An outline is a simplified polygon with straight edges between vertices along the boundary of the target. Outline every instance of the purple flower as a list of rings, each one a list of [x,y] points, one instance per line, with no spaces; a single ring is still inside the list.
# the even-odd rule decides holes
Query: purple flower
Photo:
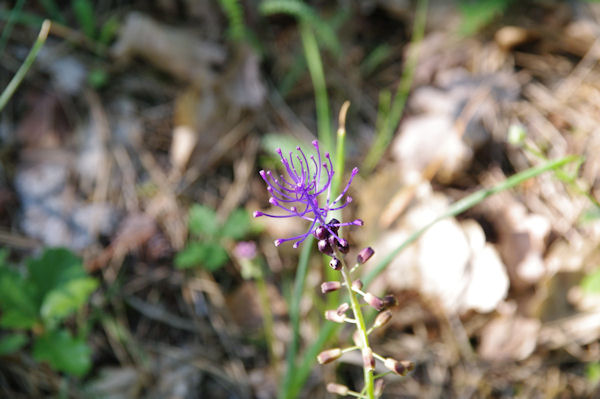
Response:
[[[280,148],[276,150],[287,173],[287,178],[282,175],[276,176],[270,171],[261,170],[259,174],[267,184],[267,190],[271,196],[268,203],[283,210],[288,214],[278,215],[267,214],[258,210],[254,213],[254,217],[265,216],[279,218],[299,217],[310,222],[310,226],[307,232],[297,236],[275,240],[275,245],[279,247],[283,242],[297,240],[293,245],[296,249],[302,242],[320,226],[324,227],[330,235],[341,241],[337,233],[340,226],[355,225],[363,225],[362,221],[358,219],[348,223],[341,223],[336,220],[326,223],[328,212],[338,210],[343,208],[352,201],[351,197],[346,195],[352,181],[358,172],[358,168],[353,169],[349,180],[339,196],[334,199],[331,198],[331,184],[334,173],[333,166],[329,153],[324,153],[325,160],[322,159],[318,141],[314,139],[312,143],[316,150],[317,158],[313,156],[307,157],[300,147],[296,147],[297,154],[290,152],[288,157],[284,156]]]

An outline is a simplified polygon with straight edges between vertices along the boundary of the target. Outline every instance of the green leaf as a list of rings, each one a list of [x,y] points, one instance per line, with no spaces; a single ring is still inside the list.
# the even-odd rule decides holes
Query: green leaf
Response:
[[[215,243],[210,243],[207,247],[206,251],[206,255],[202,265],[206,268],[211,271],[215,271],[221,267],[227,262],[229,258],[227,253],[224,248],[220,245]]]
[[[245,209],[240,208],[233,211],[230,215],[225,223],[221,232],[222,236],[231,238],[235,240],[239,240],[243,238],[247,235],[250,230],[251,226],[251,221],[250,217],[248,213]]]
[[[96,22],[94,14],[94,6],[90,0],[74,0],[70,3],[72,4],[73,11],[78,22],[87,37],[93,39],[95,38],[95,28]]]
[[[4,268],[0,268],[0,309],[1,311],[0,326],[12,328],[30,328],[37,322],[38,307],[35,301],[35,294],[34,287],[30,284],[19,274],[11,270]]]
[[[228,259],[227,253],[220,244],[213,242],[192,242],[175,256],[175,264],[177,268],[190,268],[200,266],[204,267],[210,271],[214,271],[221,267]]]
[[[27,264],[29,272],[29,278],[36,290],[36,299],[39,307],[40,307],[46,295],[50,292],[62,285],[72,280],[87,277],[80,259],[67,249],[59,248],[53,249],[47,249],[39,258],[35,259],[29,260]]]
[[[582,291],[586,294],[600,294],[600,267],[593,272],[584,277],[580,283]]]
[[[211,237],[217,233],[219,229],[219,225],[215,211],[211,208],[203,205],[195,204],[190,208],[189,215],[189,221],[188,226],[191,233],[198,236],[205,235]]]
[[[41,314],[43,319],[47,321],[54,320],[59,320],[64,318],[74,312],[86,303],[91,293],[97,288],[98,284],[96,279],[89,277],[85,277],[69,281],[55,289],[46,295],[41,307]]]
[[[38,361],[47,361],[53,369],[80,377],[86,374],[91,368],[91,351],[82,338],[73,338],[67,330],[51,330],[36,339],[33,346],[33,356]]]
[[[111,41],[115,38],[119,28],[119,22],[117,17],[113,15],[102,25],[100,32],[98,36],[98,42],[104,45],[109,45]]]
[[[585,373],[588,380],[590,382],[594,384],[600,382],[600,362],[590,362],[586,367]]]
[[[582,215],[581,215],[579,219],[579,223],[585,224],[586,223],[594,222],[600,219],[600,207],[598,207],[594,205],[594,206],[584,211]]]
[[[27,344],[27,336],[22,333],[15,333],[4,336],[0,338],[0,356],[9,354],[13,353],[17,351]]]
[[[470,35],[475,33],[493,20],[498,15],[502,14],[509,5],[512,0],[462,0],[459,4],[462,20],[460,28],[461,33],[465,35]]]

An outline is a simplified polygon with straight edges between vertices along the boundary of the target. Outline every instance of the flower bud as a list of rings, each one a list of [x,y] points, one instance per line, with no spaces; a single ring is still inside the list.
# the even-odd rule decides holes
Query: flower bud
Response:
[[[338,241],[337,242],[337,247],[340,252],[344,254],[346,254],[348,253],[350,248],[349,245],[348,241],[342,238]]]
[[[332,218],[328,223],[329,226],[332,231],[337,234],[337,233],[339,230],[339,226],[335,226],[340,224],[339,220]]]
[[[328,244],[333,248],[335,248],[337,245],[337,240],[336,236],[332,235],[330,235],[327,239]]]
[[[403,376],[407,375],[411,371],[414,369],[414,363],[406,360],[402,361],[398,361],[392,358],[386,358],[384,362],[385,367],[392,371],[396,374]]]
[[[359,264],[363,264],[369,260],[372,256],[374,254],[374,250],[370,247],[366,247],[361,250],[357,256],[357,261]]]
[[[377,315],[373,325],[373,328],[378,328],[386,324],[391,320],[392,316],[392,312],[388,310],[385,310]]]
[[[342,266],[342,264],[340,260],[338,258],[334,257],[335,258],[332,258],[329,264],[331,268],[337,271],[341,270]]]
[[[318,241],[318,249],[321,253],[332,256],[334,253],[333,249],[330,244],[329,244],[327,239],[323,239]]]
[[[335,348],[333,349],[325,350],[318,354],[317,359],[320,365],[321,364],[326,364],[331,362],[339,358],[342,354],[342,350],[339,348]]]
[[[349,310],[350,306],[347,302],[343,302],[345,303],[340,304],[337,309],[336,311],[339,315],[343,315]]]
[[[358,279],[352,282],[352,289],[355,290],[362,290],[363,286],[362,280]]]
[[[393,295],[387,295],[383,297],[384,308],[387,308],[385,309],[395,306],[399,305],[398,304],[397,298]]]
[[[321,283],[321,290],[323,294],[326,294],[340,289],[341,287],[341,283],[337,281],[330,281],[326,282]]]
[[[370,293],[366,293],[363,298],[364,298],[365,302],[369,304],[371,306],[379,311],[383,310],[384,306],[384,304],[383,300],[375,296]]]
[[[314,232],[314,236],[319,240],[323,240],[328,238],[330,234],[326,227],[322,225],[321,225],[317,227]]]
[[[363,368],[367,370],[374,370],[375,366],[375,359],[372,352],[371,348],[367,347],[368,348],[363,348],[362,352],[363,362]]]
[[[326,388],[328,392],[342,396],[347,396],[349,391],[349,388],[343,385],[335,383],[329,383]]]
[[[337,313],[337,310],[329,310],[325,311],[325,319],[333,322],[340,323],[344,323],[345,321],[345,316],[346,315],[342,314],[341,315]]]

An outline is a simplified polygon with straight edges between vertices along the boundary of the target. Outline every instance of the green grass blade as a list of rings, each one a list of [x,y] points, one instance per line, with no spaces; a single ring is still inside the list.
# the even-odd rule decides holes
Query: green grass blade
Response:
[[[296,371],[296,359],[299,346],[300,336],[300,304],[308,270],[308,265],[312,248],[314,244],[314,238],[311,234],[303,244],[296,273],[294,288],[292,295],[289,312],[290,318],[290,322],[292,329],[292,339],[289,347],[287,351],[286,364],[286,371],[280,393],[280,398],[289,398],[288,393]]]
[[[44,44],[47,38],[51,24],[50,20],[45,20],[43,23],[37,39],[36,40],[25,60],[14,76],[0,96],[0,112],[12,96],[20,84],[37,56],[38,53]]]
[[[311,26],[307,23],[302,22],[300,25],[300,31],[306,59],[314,89],[318,130],[318,135],[321,146],[327,151],[333,151],[333,141],[330,116],[329,107],[325,77],[321,58],[316,38]]]
[[[5,47],[9,37],[12,32],[12,29],[14,24],[21,13],[22,8],[24,4],[25,0],[18,0],[17,2],[9,14],[8,19],[4,27],[2,34],[0,38],[0,54],[3,54]]]

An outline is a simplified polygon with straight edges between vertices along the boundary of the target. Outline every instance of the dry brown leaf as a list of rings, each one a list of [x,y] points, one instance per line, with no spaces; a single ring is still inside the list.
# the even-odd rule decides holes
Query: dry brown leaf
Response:
[[[125,61],[136,56],[143,58],[162,70],[171,74],[177,78],[193,83],[197,87],[211,86],[215,76],[210,67],[221,65],[225,61],[226,55],[225,50],[220,46],[211,42],[203,41],[182,29],[178,29],[156,22],[150,18],[138,12],[133,12],[128,15],[123,24],[117,41],[112,50],[114,56],[120,61]]]
[[[541,327],[540,321],[536,319],[509,315],[502,315],[489,322],[483,329],[481,335],[481,343],[479,347],[479,353],[481,357],[487,360],[499,362],[521,360],[526,359],[535,350],[537,343],[537,337]]]

